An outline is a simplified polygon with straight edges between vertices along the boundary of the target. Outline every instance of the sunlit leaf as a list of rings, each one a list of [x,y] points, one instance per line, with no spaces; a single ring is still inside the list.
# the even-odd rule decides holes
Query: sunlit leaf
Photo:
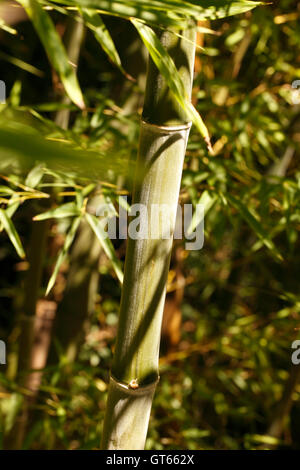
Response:
[[[0,168],[2,172],[6,172],[11,168],[20,168],[24,171],[30,170],[42,158],[45,163],[53,169],[85,176],[95,179],[106,176],[109,170],[115,171],[121,173],[126,171],[124,159],[119,156],[114,148],[105,151],[86,150],[75,148],[64,142],[52,142],[44,138],[31,127],[14,121],[8,122],[1,118],[0,125]],[[107,157],[111,154],[111,158]]]
[[[78,216],[80,215],[80,211],[74,202],[69,202],[58,207],[37,215],[32,219],[36,221],[46,220],[52,218],[56,218],[56,219],[68,217]]]
[[[96,39],[103,49],[109,58],[121,71],[125,75],[127,75],[123,67],[122,66],[120,57],[116,48],[113,40],[107,28],[99,14],[93,10],[89,9],[82,8],[80,11],[86,25],[93,33]]]
[[[249,225],[263,243],[278,259],[282,261],[282,256],[278,250],[275,246],[274,243],[268,235],[261,223],[250,211],[246,205],[241,201],[237,199],[232,195],[227,193],[225,197],[232,206],[240,213],[243,218]]]
[[[244,0],[195,0],[191,1],[167,0],[105,0],[56,0],[52,3],[85,7],[99,10],[104,13],[129,19],[132,18],[137,18],[155,25],[174,26],[179,28],[186,25],[186,18],[193,18],[198,20],[223,18],[229,16],[245,12],[259,5],[261,3]]]
[[[70,64],[67,54],[60,37],[56,30],[52,20],[47,12],[40,5],[37,0],[18,0],[20,4],[24,7],[34,26],[46,51],[52,65],[59,75],[67,93],[72,101],[80,108],[84,108],[84,101],[74,68]]]
[[[60,268],[67,255],[75,236],[80,223],[81,219],[79,216],[78,218],[74,219],[72,223],[71,227],[66,236],[65,240],[64,245],[58,256],[53,272],[49,281],[47,287],[45,295],[47,296],[53,287],[54,285]]]
[[[20,258],[25,258],[25,254],[20,238],[12,221],[5,210],[1,209],[0,210],[0,221],[8,235]]]
[[[217,200],[217,195],[215,194],[212,195],[209,191],[204,191],[201,196],[198,202],[198,204],[203,206],[204,217],[213,206]],[[200,219],[197,211],[196,211],[193,216],[190,224],[188,228],[187,233],[188,235],[192,233],[198,225],[202,222],[201,217]]]
[[[39,77],[43,77],[44,73],[40,70],[33,66],[33,65],[29,64],[21,59],[10,55],[2,51],[0,51],[0,58],[31,74],[35,75]]]
[[[121,284],[123,283],[123,273],[120,262],[116,255],[113,245],[111,241],[108,237],[103,228],[100,220],[96,216],[86,213],[86,219],[92,229],[100,242],[106,254],[110,260],[117,276]]]
[[[25,181],[25,185],[32,188],[36,188],[42,179],[44,174],[44,166],[41,164],[39,164],[35,166],[28,174]]]
[[[0,29],[2,29],[2,30],[14,35],[17,35],[17,30],[16,30],[8,25],[0,16]]]

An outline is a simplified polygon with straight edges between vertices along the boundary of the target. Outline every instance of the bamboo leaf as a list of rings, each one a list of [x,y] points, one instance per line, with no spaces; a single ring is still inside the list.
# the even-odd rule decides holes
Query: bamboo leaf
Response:
[[[2,29],[4,31],[8,32],[10,34],[17,35],[17,30],[16,30],[8,25],[1,17],[0,20],[0,29]]]
[[[32,188],[36,188],[42,179],[44,174],[44,166],[41,164],[39,164],[35,166],[28,174],[25,181],[25,185]]]
[[[79,108],[83,109],[85,107],[82,94],[74,68],[70,65],[67,54],[62,42],[48,13],[40,5],[37,0],[17,0],[24,7],[36,30],[44,47],[50,61],[52,65],[59,75],[67,93],[70,98]]]
[[[35,165],[36,161],[40,160],[42,155],[43,160],[47,166],[53,169],[71,173],[74,172],[96,179],[106,177],[108,171],[111,170],[119,173],[123,173],[127,170],[124,162],[124,158],[121,157],[120,148],[113,147],[109,150],[104,151],[99,150],[85,150],[73,147],[69,144],[53,142],[46,139],[31,127],[17,122],[16,120],[9,121],[2,119],[0,121],[0,168],[2,172],[11,171],[11,168],[18,168],[27,171]],[[114,156],[114,158],[109,158],[109,156]]]
[[[128,19],[135,18],[142,20],[154,25],[173,26],[180,28],[187,26],[187,18],[193,18],[197,20],[211,19],[212,20],[242,13],[252,9],[262,3],[244,0],[192,0],[188,1],[172,0],[78,0],[55,0],[56,3],[99,10],[103,13],[121,17]]]
[[[96,39],[103,49],[109,58],[120,70],[125,76],[129,77],[122,66],[120,57],[114,43],[112,38],[101,17],[98,13],[91,9],[82,8],[80,11],[81,14],[87,27],[93,32]]]
[[[205,190],[202,194],[198,202],[198,204],[203,206],[204,213],[204,217],[206,215],[213,206],[217,200],[217,195],[212,195],[209,191]],[[192,233],[195,229],[202,221],[197,212],[197,210],[193,215],[191,222],[188,228],[187,233],[188,235]]]
[[[5,53],[6,52],[0,51],[0,58],[27,72],[37,76],[39,77],[43,77],[44,73],[32,65],[27,63],[20,59]]]
[[[121,284],[123,283],[123,273],[120,262],[115,253],[113,245],[111,241],[107,236],[102,226],[100,221],[97,217],[90,214],[86,213],[86,219],[90,226],[94,232],[111,262],[114,270]]]
[[[256,234],[262,242],[275,256],[278,260],[282,261],[283,257],[275,246],[273,242],[266,232],[261,223],[249,210],[247,206],[242,202],[230,194],[223,195],[232,206],[240,213],[242,217],[248,224]]]
[[[13,218],[12,217],[16,211],[19,207],[20,206],[20,202],[15,200],[15,198],[13,195],[8,204],[8,207],[6,208],[6,212],[9,218]]]
[[[165,79],[175,98],[185,111],[191,120],[195,125],[204,139],[211,151],[209,135],[208,131],[200,115],[190,101],[181,78],[177,70],[173,60],[162,45],[154,31],[149,26],[145,25],[138,20],[132,19],[132,22],[136,28],[149,52],[150,55],[155,64]]]
[[[80,211],[74,202],[69,202],[58,207],[37,215],[32,219],[36,221],[46,220],[52,218],[56,218],[56,219],[75,216],[79,216],[80,215]]]
[[[246,435],[246,439],[250,440],[251,441],[263,444],[274,446],[278,445],[280,443],[280,439],[277,438],[277,437],[266,435],[253,434],[251,435]]]
[[[3,195],[10,195],[14,194],[14,192],[10,187],[6,186],[0,185],[0,194]]]
[[[71,227],[68,233],[67,233],[63,248],[62,249],[59,254],[52,274],[50,279],[48,283],[45,295],[47,296],[53,287],[55,283],[60,267],[66,257],[67,254],[73,241],[80,223],[81,219],[81,217],[77,217],[79,218],[74,219],[72,223]]]
[[[5,210],[1,209],[0,210],[0,221],[8,235],[19,256],[23,259],[25,258],[25,254],[21,241],[14,225],[12,221],[9,217]]]

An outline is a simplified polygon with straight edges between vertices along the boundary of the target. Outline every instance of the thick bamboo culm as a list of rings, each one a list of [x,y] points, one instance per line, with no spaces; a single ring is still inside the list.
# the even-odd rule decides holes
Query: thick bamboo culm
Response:
[[[129,233],[117,337],[101,446],[104,449],[120,449],[125,450],[144,449],[153,397],[159,377],[158,362],[161,327],[172,244],[172,236],[165,239],[161,222],[156,227],[156,237],[133,239]],[[174,231],[184,157],[190,128],[190,123],[182,108],[177,104],[154,63],[150,58],[148,69],[144,108],[141,125],[136,177],[133,198],[133,203],[143,205],[147,210],[147,217],[141,217],[139,231],[145,235],[151,225],[151,206],[156,205],[169,207],[168,215],[172,235]],[[191,96],[195,53],[196,27],[192,25],[178,35],[169,31],[158,32],[162,43],[172,57],[184,83],[188,95]]]

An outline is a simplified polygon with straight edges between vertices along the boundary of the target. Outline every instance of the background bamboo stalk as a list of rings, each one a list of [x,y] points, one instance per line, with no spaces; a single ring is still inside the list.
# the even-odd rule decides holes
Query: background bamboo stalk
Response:
[[[59,305],[54,325],[53,337],[58,341],[61,352],[65,357],[68,363],[74,361],[77,355],[78,349],[85,336],[89,322],[90,315],[94,309],[95,305],[95,300],[98,288],[99,272],[98,264],[101,251],[101,246],[98,240],[85,220],[83,219],[70,254],[70,265],[68,273],[67,282],[62,301]],[[58,358],[55,345],[54,343],[49,356],[49,364],[57,363]]]
[[[283,392],[282,397],[275,410],[272,421],[266,434],[275,438],[280,439],[282,435],[293,404],[293,394],[299,382],[300,378],[300,370],[299,366],[293,365],[290,370],[289,376],[284,388]]]
[[[22,412],[17,418],[11,432],[7,438],[7,448],[14,449],[20,449],[31,417],[31,409],[37,398],[42,377],[42,370],[46,366],[51,339],[52,326],[55,315],[56,303],[44,299],[40,301],[40,308],[38,308],[39,291],[41,287],[42,270],[45,258],[47,237],[49,226],[49,221],[33,222],[28,256],[29,268],[25,283],[24,293],[23,312],[20,322],[21,333],[18,358],[18,369],[19,385],[25,388],[28,392],[23,398]],[[77,65],[84,32],[84,25],[70,17],[68,20],[64,39],[69,59],[73,64]],[[57,111],[55,118],[55,123],[65,129],[69,126],[70,109]],[[69,103],[69,98],[62,98],[62,102]]]
[[[40,349],[41,344],[45,345],[45,335],[41,339],[39,332],[51,329],[52,320],[50,320],[50,328],[46,316],[46,311],[38,317],[36,314],[44,260],[48,228],[49,226],[48,221],[33,223],[28,256],[29,267],[25,283],[24,293],[23,312],[20,318],[20,334],[18,358],[18,382],[20,386],[26,388],[30,394],[23,397],[22,412],[18,417],[11,431],[6,438],[6,448],[16,450],[21,448],[24,438],[29,417],[29,408],[35,399],[39,388],[40,378],[36,376],[34,372],[29,372],[35,367],[33,362],[36,357],[36,350],[35,345],[39,345],[39,361],[47,355],[49,343],[46,338],[46,353],[44,348]]]
[[[151,222],[151,210],[154,204],[167,205],[170,216],[170,228],[173,235],[184,158],[190,125],[184,112],[174,100],[165,82],[153,62],[149,59],[145,100],[140,136],[136,178],[132,203],[142,204],[147,210],[147,216],[141,218],[140,232],[148,235],[147,239],[134,239],[129,236],[126,257],[124,279],[115,352],[102,440],[102,448],[115,449],[144,449],[153,396],[159,376],[158,364],[161,327],[172,244],[172,237],[163,239],[163,224],[160,220],[154,228],[157,232],[157,238],[149,237],[149,229]],[[191,95],[195,48],[196,31],[194,25],[181,33],[181,37],[169,31],[160,32],[160,39],[174,61],[185,85],[187,94]]]

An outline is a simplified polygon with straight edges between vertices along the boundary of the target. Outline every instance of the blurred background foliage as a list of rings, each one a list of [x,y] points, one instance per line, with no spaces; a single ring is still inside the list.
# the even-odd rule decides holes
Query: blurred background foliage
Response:
[[[300,225],[299,119],[300,107],[291,86],[293,81],[300,78],[299,31],[300,8],[296,0],[281,0],[226,19],[199,21],[193,102],[208,127],[215,155],[208,155],[203,139],[193,127],[187,150],[180,197],[180,201],[205,204],[205,243],[201,251],[184,251],[184,242],[175,240],[174,245],[162,333],[161,380],[156,392],[146,449],[237,449],[300,448],[300,366],[291,366],[291,343],[299,337],[300,289],[299,229]],[[99,447],[118,313],[126,241],[105,242],[95,216],[96,207],[107,202],[114,218],[119,195],[130,195],[145,82],[147,53],[133,25],[124,19],[104,14],[97,24],[90,10],[83,15],[85,26],[71,19],[74,10],[42,1],[69,53],[72,71],[76,69],[85,104],[82,111],[66,97],[61,83],[62,75],[51,66],[40,39],[20,6],[7,2],[0,3],[0,79],[7,83],[7,104],[0,104],[0,203],[1,241],[0,338],[7,343],[7,366],[0,365],[0,444],[2,448],[51,449],[93,449]],[[80,101],[80,87],[74,82],[69,98]]]

